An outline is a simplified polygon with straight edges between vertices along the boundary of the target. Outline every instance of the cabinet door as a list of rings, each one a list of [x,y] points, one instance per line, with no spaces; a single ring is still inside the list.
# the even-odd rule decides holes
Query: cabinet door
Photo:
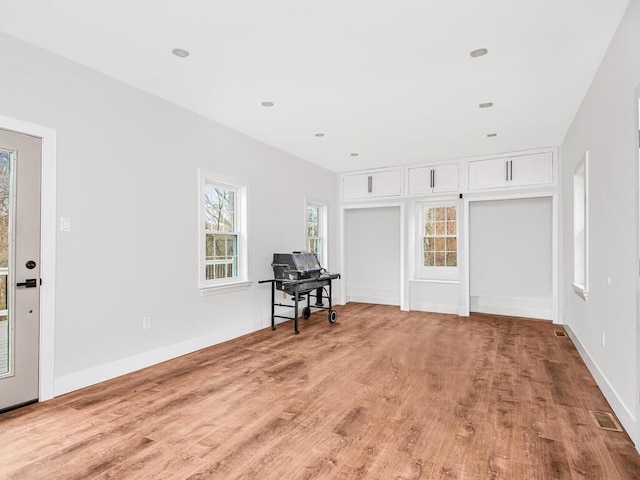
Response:
[[[369,196],[369,182],[368,177],[371,175],[365,174],[354,174],[343,176],[343,199],[347,200],[350,199],[364,198]]]
[[[508,173],[509,159],[501,158],[499,159],[494,159],[473,161],[469,162],[468,172],[469,174],[469,190],[487,189],[491,188],[504,187],[508,185]]]
[[[458,164],[452,164],[450,165],[442,165],[433,167],[434,172],[433,177],[434,182],[433,193],[455,192],[459,191],[459,173]]]
[[[371,196],[376,197],[397,196],[401,196],[401,185],[402,179],[401,170],[391,170],[393,171],[379,172],[372,174],[372,191]]]
[[[541,154],[525,155],[511,158],[512,163],[511,167],[512,171],[510,185],[515,186],[536,185],[553,183],[553,158],[551,152],[539,153]]]
[[[432,192],[431,181],[431,175],[432,167],[421,167],[419,168],[410,168],[408,171],[408,195],[414,195],[429,194]]]

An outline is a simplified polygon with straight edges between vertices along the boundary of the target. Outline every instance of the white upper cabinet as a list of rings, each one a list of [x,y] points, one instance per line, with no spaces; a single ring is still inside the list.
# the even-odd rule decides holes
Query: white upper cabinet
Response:
[[[537,154],[517,156],[511,158],[511,169],[510,186],[540,185],[553,183],[553,157],[551,152],[547,152]]]
[[[454,164],[425,167],[408,168],[408,195],[426,195],[436,193],[447,193],[458,192],[459,188],[459,168],[458,163]]]
[[[553,173],[553,155],[551,151],[542,153],[494,159],[470,161],[468,167],[469,190],[490,189],[494,188],[530,186],[552,184],[554,180]]]
[[[402,188],[402,170],[391,170],[367,173],[347,174],[343,175],[342,194],[343,200],[347,200],[371,198],[400,196]]]

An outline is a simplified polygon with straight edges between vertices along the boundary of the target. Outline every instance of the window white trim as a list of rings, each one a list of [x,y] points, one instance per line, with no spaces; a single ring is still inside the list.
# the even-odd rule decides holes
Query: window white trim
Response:
[[[461,224],[460,219],[462,210],[459,201],[450,201],[438,201],[420,202],[416,203],[415,217],[416,231],[415,260],[415,269],[414,280],[440,281],[459,281],[460,275],[460,240]],[[425,267],[423,255],[424,219],[424,208],[449,207],[453,207],[457,208],[456,223],[457,255],[457,267]]]
[[[247,289],[253,283],[249,280],[248,269],[248,243],[247,239],[248,233],[248,188],[239,181],[219,173],[198,169],[198,236],[199,253],[198,264],[198,284],[201,295],[205,296]],[[235,233],[237,233],[237,277],[207,280],[205,275],[206,253],[205,206],[204,192],[206,184],[212,184],[227,189],[235,191],[235,223]]]
[[[572,286],[576,294],[587,301],[589,290],[589,230],[588,226],[589,210],[589,196],[588,165],[589,153],[587,150],[574,170],[573,179],[573,257],[573,279]]]
[[[328,207],[327,203],[322,201],[305,197],[304,220],[304,239],[305,251],[308,247],[309,241],[307,226],[307,214],[309,207],[314,207],[319,209],[319,221],[320,235],[319,235],[321,247],[319,258],[319,262],[323,268],[329,269],[328,228]]]

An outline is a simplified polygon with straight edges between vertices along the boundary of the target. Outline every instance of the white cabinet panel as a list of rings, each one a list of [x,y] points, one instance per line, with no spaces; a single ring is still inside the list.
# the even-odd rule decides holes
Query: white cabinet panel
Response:
[[[408,195],[425,195],[435,193],[440,193],[457,192],[459,189],[459,171],[458,164],[451,164],[449,165],[442,165],[427,167],[422,167],[410,168],[408,171]]]
[[[469,190],[530,186],[550,184],[554,183],[553,172],[553,155],[551,151],[542,153],[486,160],[470,161],[468,165],[469,185]]]
[[[382,197],[401,196],[402,174],[402,170],[391,170],[387,171],[367,173],[349,174],[343,176],[343,199],[345,200]]]
[[[511,170],[510,185],[515,186],[536,185],[553,183],[553,161],[551,152],[529,155],[525,155],[511,158]]]
[[[350,199],[365,198],[369,196],[368,185],[368,175],[364,174],[357,174],[353,175],[345,175],[343,178],[343,199]]]
[[[428,194],[432,193],[432,188],[431,184],[432,178],[432,167],[420,167],[418,168],[410,168],[408,171],[408,194],[413,195]]]
[[[434,167],[433,192],[436,193],[457,192],[459,189],[459,169],[458,164],[452,164],[450,165],[442,165]]]
[[[496,159],[473,161],[469,162],[468,172],[469,176],[469,190],[487,189],[489,188],[506,187],[508,184],[508,159],[501,158]]]
[[[401,192],[402,178],[402,174],[401,170],[394,170],[392,171],[379,172],[372,175],[372,196],[378,197],[395,196],[400,196]]]

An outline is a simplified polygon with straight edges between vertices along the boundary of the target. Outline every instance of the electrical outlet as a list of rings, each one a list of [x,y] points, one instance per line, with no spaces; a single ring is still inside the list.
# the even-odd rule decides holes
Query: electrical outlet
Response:
[[[602,347],[605,347],[606,346],[605,337],[605,332],[601,332],[601,339]]]
[[[142,325],[143,330],[147,330],[151,328],[151,317],[143,317],[142,322],[143,320],[143,327]]]

